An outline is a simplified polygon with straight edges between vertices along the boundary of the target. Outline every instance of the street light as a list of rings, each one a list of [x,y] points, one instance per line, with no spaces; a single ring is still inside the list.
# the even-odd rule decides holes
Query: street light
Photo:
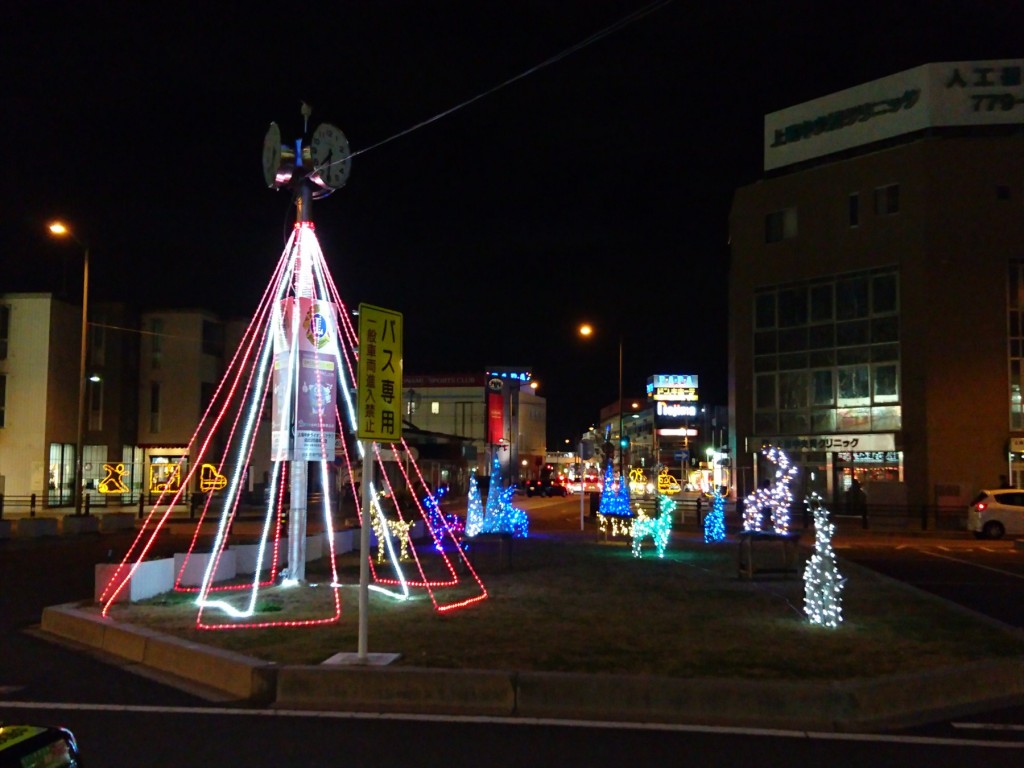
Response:
[[[619,416],[619,475],[625,477],[624,466],[625,447],[623,444],[625,438],[623,427],[623,387],[622,383],[623,379],[623,336],[620,332],[618,340],[618,399],[617,408]],[[594,332],[593,327],[587,323],[583,323],[579,327],[578,331],[580,335],[586,338],[590,337]]]
[[[83,464],[83,440],[86,375],[87,330],[89,273],[89,247],[78,238],[70,228],[60,221],[54,221],[49,226],[49,230],[55,237],[69,237],[82,247],[84,252],[83,267],[83,292],[82,301],[79,380],[76,447],[73,495],[75,515],[80,515],[82,510]]]

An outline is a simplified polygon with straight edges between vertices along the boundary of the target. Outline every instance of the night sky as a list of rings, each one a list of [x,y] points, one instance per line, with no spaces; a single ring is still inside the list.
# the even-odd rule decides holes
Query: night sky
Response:
[[[894,0],[890,2],[646,2],[642,0],[530,0],[521,2],[366,0],[328,3],[8,2],[0,10],[3,175],[0,232],[0,290],[55,291],[79,299],[81,271],[74,246],[47,239],[45,221],[57,215],[70,221],[90,247],[94,300],[125,300],[141,308],[202,307],[230,317],[253,312],[295,217],[289,194],[266,189],[262,176],[261,141],[271,120],[288,140],[302,134],[301,101],[313,106],[309,129],[328,121],[344,130],[355,154],[348,186],[313,206],[318,235],[345,303],[369,302],[404,312],[406,372],[476,372],[490,364],[531,366],[548,401],[548,440],[552,448],[596,419],[599,408],[617,397],[618,335],[624,339],[624,394],[640,394],[650,373],[698,373],[703,401],[725,404],[729,208],[732,191],[760,177],[763,114],[930,61],[1021,57],[1022,5],[994,0]],[[597,337],[584,343],[574,330],[581,319],[596,325]]]

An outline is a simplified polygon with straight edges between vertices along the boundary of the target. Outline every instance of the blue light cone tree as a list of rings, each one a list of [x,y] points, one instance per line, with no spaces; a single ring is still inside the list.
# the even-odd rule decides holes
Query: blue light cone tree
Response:
[[[480,528],[474,533],[470,534],[469,517],[467,513],[467,537],[478,533],[506,533],[518,538],[524,538],[528,536],[529,521],[525,511],[513,505],[514,486],[503,488],[501,482],[500,461],[496,452],[492,462],[490,483],[486,504],[482,512]]]
[[[724,516],[725,510],[725,497],[720,493],[716,486],[713,490],[713,495],[710,509],[704,520],[704,537],[705,543],[714,543],[724,540],[726,535]]]
[[[471,474],[469,483],[468,500],[465,529],[465,535],[472,538],[482,532],[484,521],[484,509],[475,474]]]
[[[598,514],[606,516],[623,517],[632,517],[630,506],[630,496],[628,484],[621,477],[616,481],[613,465],[609,464],[605,473]]]
[[[804,573],[804,585],[805,589],[804,610],[810,623],[831,628],[837,627],[842,621],[842,606],[841,593],[845,582],[837,568],[835,555],[831,542],[836,527],[830,519],[828,510],[818,494],[812,492],[806,502],[813,515],[815,530],[815,545],[814,550],[806,565]]]

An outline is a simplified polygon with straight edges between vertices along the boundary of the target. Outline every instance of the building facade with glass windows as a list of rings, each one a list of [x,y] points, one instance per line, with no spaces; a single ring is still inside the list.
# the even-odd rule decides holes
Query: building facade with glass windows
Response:
[[[978,490],[1009,482],[1024,486],[1024,407],[1020,395],[1024,354],[1024,60],[928,64],[765,116],[765,178],[735,191],[730,220],[730,415],[737,495],[742,498],[766,475],[761,449],[768,444],[783,447],[800,469],[797,499],[812,489],[840,507],[853,480],[860,482],[870,504],[921,508],[965,506]]]
[[[75,453],[78,440],[78,387],[81,358],[81,307],[46,293],[9,293],[0,295],[0,490],[10,508],[26,505],[31,497],[39,507],[71,506],[74,498]],[[98,303],[90,308],[82,422],[83,491],[98,500],[98,490],[106,475],[105,465],[130,462],[136,451],[135,390],[138,360],[138,335],[123,331],[137,324],[132,311],[121,303]]]

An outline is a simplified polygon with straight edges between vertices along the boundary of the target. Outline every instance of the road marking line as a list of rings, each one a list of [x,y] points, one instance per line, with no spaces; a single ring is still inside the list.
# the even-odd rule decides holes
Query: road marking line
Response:
[[[990,571],[1001,574],[1020,579],[1024,579],[1024,574],[1019,574],[988,566],[975,563],[965,560],[924,550],[920,550],[923,554],[956,562],[977,568]]]
[[[998,731],[1002,730],[1011,731],[1020,731],[1024,732],[1024,725],[1018,724],[986,723],[962,723],[954,722],[950,724],[955,728],[982,730],[993,730]]]
[[[511,717],[432,715],[264,709],[260,710],[217,707],[178,707],[142,705],[84,704],[77,703],[0,701],[0,709],[53,710],[152,713],[171,715],[211,715],[283,718],[307,718],[353,720],[387,720],[537,726],[555,726],[579,728],[601,728],[611,730],[666,731],[720,735],[736,735],[817,740],[869,742],[926,745],[935,745],[997,749],[1024,749],[1024,742],[996,741],[972,739],[959,739],[906,735],[866,734],[761,728],[675,724],[639,723]]]

